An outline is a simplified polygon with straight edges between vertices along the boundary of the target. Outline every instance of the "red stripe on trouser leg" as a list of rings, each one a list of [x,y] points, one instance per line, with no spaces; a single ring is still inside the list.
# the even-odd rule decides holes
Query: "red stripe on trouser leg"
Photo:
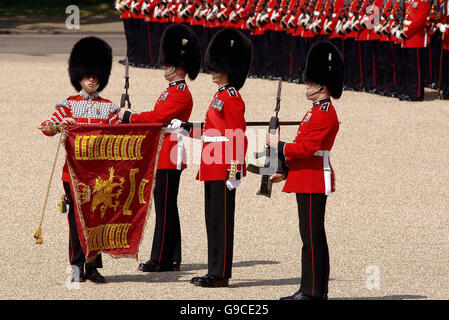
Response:
[[[395,58],[393,45],[394,44],[390,43],[390,51],[393,58],[392,57],[393,74],[393,81],[395,88],[397,84],[396,65],[395,62],[394,64]]]
[[[429,44],[428,48],[429,64],[429,75],[430,81],[428,82],[432,83],[433,81],[432,63],[432,56],[431,51],[431,47]]]
[[[70,265],[72,265],[74,250],[73,249],[73,244],[71,240],[71,236],[70,227],[69,227],[69,242],[71,255],[69,259]],[[69,214],[68,216],[67,214],[68,220],[68,222],[69,226],[70,226]]]
[[[289,75],[292,76],[292,66],[293,68],[292,63],[292,53],[290,50],[289,56],[290,60]]]
[[[372,58],[373,72],[373,76],[374,86],[372,87],[376,88],[376,66],[375,61],[374,50],[372,50]]]
[[[226,187],[226,182],[225,180],[224,187],[224,213],[225,217],[224,222],[224,256],[223,269],[222,278],[226,277],[225,276],[226,264],[226,244],[227,238],[226,240],[227,228],[227,222],[226,203],[226,191],[227,185]]]
[[[417,58],[418,74],[418,93],[417,97],[420,98],[421,98],[421,69],[420,62],[419,49],[417,48]]]
[[[164,245],[165,233],[166,223],[167,205],[168,186],[168,172],[167,170],[166,177],[166,190],[165,194],[164,213],[164,221],[162,237],[160,253],[159,258],[159,263],[161,262],[163,249]]]
[[[147,22],[148,37],[148,41],[149,55],[149,62],[151,65],[152,57],[151,42],[151,38],[149,22]]]
[[[361,49],[361,45],[359,40],[358,46],[359,58],[359,62],[360,78],[360,88],[364,87],[363,86],[363,75],[362,64]]]
[[[312,267],[312,296],[314,296],[315,282],[314,263],[313,245],[312,228],[312,195],[310,194],[309,210],[309,214],[310,220],[309,219],[310,225],[310,235],[311,249]]]

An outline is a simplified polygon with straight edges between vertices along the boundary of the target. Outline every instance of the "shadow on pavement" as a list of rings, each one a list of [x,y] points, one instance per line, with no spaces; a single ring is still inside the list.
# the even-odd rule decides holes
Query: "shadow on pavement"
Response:
[[[181,271],[165,272],[152,272],[146,273],[136,270],[137,274],[127,275],[114,275],[110,276],[104,275],[109,283],[118,282],[143,282],[147,283],[160,282],[188,282],[191,280],[180,280],[180,277],[184,276],[193,275],[195,271],[204,270],[205,275],[207,272],[207,264],[181,264]],[[242,283],[231,284],[230,287],[252,286],[257,285],[271,285],[268,283],[273,282],[273,285],[283,285],[278,283],[284,282],[287,285],[293,283],[288,283],[288,279],[263,280],[262,282],[268,282],[264,284],[257,284],[257,282],[261,282],[258,278],[255,282],[249,281],[242,284]],[[257,260],[253,261],[247,261],[237,262],[233,264],[233,268],[240,267],[251,267],[257,265],[268,265],[279,264],[279,261],[262,261]],[[298,279],[291,279],[296,281]]]

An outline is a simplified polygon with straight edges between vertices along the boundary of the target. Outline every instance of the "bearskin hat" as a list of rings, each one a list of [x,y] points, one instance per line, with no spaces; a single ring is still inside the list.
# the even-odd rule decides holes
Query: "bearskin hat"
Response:
[[[190,79],[195,80],[199,72],[201,64],[201,56],[199,39],[192,29],[188,26],[183,24],[172,24],[167,27],[162,34],[159,55],[159,65],[170,65],[176,67],[181,67],[185,69]]]
[[[225,28],[216,33],[210,41],[206,50],[205,57],[205,65],[208,70],[214,72],[227,74],[230,84],[238,90],[243,87],[252,65],[252,55],[253,47],[250,39],[237,29]]]
[[[308,52],[305,70],[303,76],[304,83],[314,83],[326,86],[329,90],[332,97],[337,99],[341,97],[343,88],[345,71],[344,62],[342,55],[338,48],[333,44],[327,41],[314,43]]]
[[[69,69],[68,67],[71,83],[78,92],[82,89],[80,82],[83,77],[87,75],[93,75],[97,76],[99,83],[98,92],[102,91],[106,86],[108,82],[112,65],[112,50],[109,44],[103,40],[96,37],[86,37],[78,41],[73,48],[69,60]]]

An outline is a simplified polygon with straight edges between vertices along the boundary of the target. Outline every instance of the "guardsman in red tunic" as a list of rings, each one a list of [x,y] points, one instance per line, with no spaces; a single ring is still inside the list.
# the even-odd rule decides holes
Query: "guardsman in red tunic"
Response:
[[[193,103],[191,94],[185,81],[186,74],[192,80],[196,79],[200,69],[201,59],[199,41],[191,27],[183,24],[172,24],[166,28],[162,36],[159,62],[165,71],[164,76],[169,83],[168,87],[160,96],[156,103],[154,110],[140,113],[134,113],[128,109],[123,108],[118,115],[126,123],[168,123],[175,118],[184,121],[188,121],[192,111]],[[160,151],[156,176],[156,186],[154,192],[154,196],[156,219],[151,256],[149,261],[139,265],[138,270],[145,272],[180,271],[181,255],[181,233],[177,200],[181,173],[186,167],[185,149],[182,143],[182,135],[172,133],[166,135]]]
[[[50,118],[41,124],[48,127],[42,132],[48,136],[53,136],[60,131],[60,126],[75,124],[115,124],[120,122],[117,113],[121,108],[108,100],[100,97],[98,93],[102,91],[108,83],[112,62],[112,49],[107,43],[97,37],[87,37],[78,41],[73,48],[69,60],[69,74],[71,82],[79,94],[59,101],[56,105],[56,110]],[[69,240],[69,260],[73,270],[72,281],[82,282],[88,279],[96,283],[107,282],[97,269],[102,267],[102,260],[100,254],[93,262],[85,264],[86,260],[78,235],[76,224],[74,204],[70,189],[70,178],[66,161],[63,169],[62,180],[69,206],[68,219],[70,233]]]
[[[227,287],[232,274],[234,227],[234,221],[236,190],[246,173],[245,157],[247,146],[245,112],[245,104],[238,90],[242,89],[251,67],[252,53],[252,47],[251,40],[240,31],[232,28],[225,28],[215,34],[208,46],[205,57],[205,65],[212,75],[213,82],[217,84],[219,88],[215,94],[207,111],[204,126],[201,130],[194,128],[191,133],[194,138],[201,136],[203,142],[200,167],[197,179],[204,182],[205,198],[205,213],[208,253],[208,272],[205,276],[192,278],[191,283],[197,286],[206,287]],[[174,128],[179,127],[181,121],[173,120],[170,127]]]
[[[279,133],[273,134],[267,134],[267,145],[277,149],[281,160],[287,159],[288,173],[272,175],[271,179],[273,183],[279,182],[287,178],[282,192],[295,193],[298,205],[300,234],[302,241],[302,262],[301,285],[298,292],[282,299],[293,300],[327,299],[329,275],[329,255],[324,225],[324,220],[327,197],[335,190],[335,183],[334,172],[330,162],[329,155],[339,128],[339,121],[331,97],[338,99],[342,94],[344,75],[344,63],[340,52],[337,47],[329,42],[317,42],[311,48],[308,55],[306,69],[304,75],[304,81],[307,85],[307,99],[312,101],[313,105],[302,120],[295,139],[290,143],[279,141]]]
[[[426,27],[427,21],[430,11],[430,3],[426,0],[408,0],[406,3],[406,12],[405,19],[403,23],[403,29],[396,32],[396,37],[403,39],[402,48],[404,57],[402,61],[405,65],[404,69],[406,72],[404,79],[405,82],[404,95],[399,99],[413,101],[423,101],[424,97],[425,75],[424,76],[425,58],[425,49],[428,43],[428,36]]]

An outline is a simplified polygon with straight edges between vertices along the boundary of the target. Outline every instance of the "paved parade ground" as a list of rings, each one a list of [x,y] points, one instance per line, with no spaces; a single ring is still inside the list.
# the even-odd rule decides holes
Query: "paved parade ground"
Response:
[[[56,102],[75,93],[67,75],[68,57],[72,46],[83,34],[0,34],[1,114],[0,209],[2,225],[0,236],[0,299],[146,299],[157,300],[262,299],[275,300],[294,293],[300,285],[300,241],[296,200],[294,194],[280,193],[281,185],[275,185],[271,199],[255,195],[260,183],[260,177],[249,173],[237,191],[235,219],[234,266],[229,288],[210,289],[192,286],[190,278],[207,274],[207,253],[203,184],[195,180],[198,164],[199,150],[193,141],[186,140],[191,165],[182,173],[179,200],[182,235],[182,271],[146,274],[137,270],[138,263],[148,260],[151,250],[154,222],[154,207],[145,230],[138,261],[129,259],[114,259],[104,254],[102,274],[109,280],[107,284],[98,285],[88,282],[77,284],[70,283],[71,269],[68,262],[68,229],[67,216],[58,212],[57,203],[63,193],[61,174],[65,156],[63,147],[58,158],[43,226],[43,245],[35,244],[32,235],[40,219],[58,139],[44,136],[37,128],[53,111]],[[331,160],[336,173],[336,192],[327,199],[326,226],[330,255],[329,299],[398,299],[449,299],[449,166],[449,101],[437,100],[435,90],[426,89],[425,102],[410,102],[359,92],[344,92],[341,99],[334,101],[341,125],[332,151]],[[249,79],[240,92],[246,104],[246,121],[268,121],[274,112],[277,81]],[[167,84],[160,70],[131,68],[129,93],[134,111],[150,110]],[[117,62],[125,57],[126,45],[120,24],[113,24],[118,33],[97,33],[113,46],[114,60],[109,83],[101,95],[118,104],[123,90],[124,66]],[[280,119],[300,121],[311,105],[305,98],[305,86],[283,82]],[[194,100],[191,121],[204,121],[205,114],[216,88],[208,74],[200,74],[194,82],[187,81]],[[266,128],[250,128],[248,161],[253,163],[252,152],[263,147]],[[291,141],[295,135],[297,127],[282,127],[281,139]]]

